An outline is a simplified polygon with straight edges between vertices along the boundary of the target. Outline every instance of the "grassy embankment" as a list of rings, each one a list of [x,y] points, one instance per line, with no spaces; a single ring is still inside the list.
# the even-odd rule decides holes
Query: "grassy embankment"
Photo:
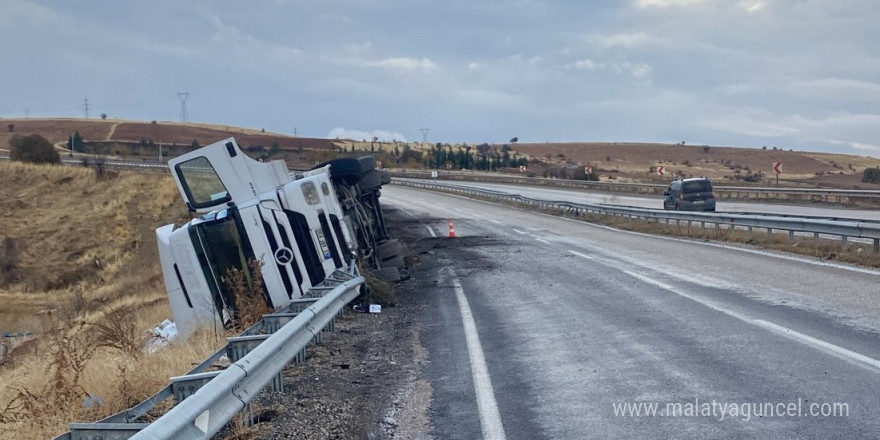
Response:
[[[122,410],[161,389],[169,377],[184,373],[222,344],[220,335],[204,334],[151,355],[142,350],[151,328],[170,316],[153,231],[162,224],[189,220],[171,177],[154,173],[110,172],[103,176],[88,168],[31,165],[0,162],[0,331],[33,331],[37,337],[15,349],[0,367],[0,429],[6,439],[49,438],[66,430],[68,422],[92,420]],[[87,409],[84,401],[102,402]]]

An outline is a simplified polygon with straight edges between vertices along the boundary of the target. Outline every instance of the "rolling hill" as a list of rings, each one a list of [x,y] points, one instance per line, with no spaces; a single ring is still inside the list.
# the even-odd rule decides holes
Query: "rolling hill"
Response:
[[[665,183],[677,175],[685,177],[705,176],[725,185],[773,185],[776,179],[771,166],[776,161],[783,162],[780,183],[787,186],[880,189],[880,185],[861,183],[864,168],[880,166],[880,159],[864,156],[784,150],[676,144],[601,142],[577,142],[573,143],[518,143],[506,146],[529,160],[528,174],[539,177],[571,177],[582,173],[583,166],[590,165],[601,180],[613,180],[629,182]],[[266,154],[271,149],[273,159],[284,159],[291,168],[308,168],[319,162],[329,160],[344,151],[353,154],[377,153],[387,167],[397,166],[398,158],[391,153],[407,145],[415,151],[427,152],[432,145],[422,143],[374,142],[362,140],[305,138],[233,126],[163,121],[140,121],[61,118],[57,119],[0,119],[0,150],[5,149],[10,138],[17,134],[41,134],[62,149],[70,136],[78,131],[84,139],[89,153],[151,160],[158,157],[160,147],[165,158],[190,151],[197,145],[205,145],[232,136],[252,155]],[[500,154],[503,145],[490,145],[490,154]],[[664,167],[665,175],[656,174],[657,167]],[[502,172],[519,173],[514,168]],[[408,166],[417,165],[412,161],[407,161]]]

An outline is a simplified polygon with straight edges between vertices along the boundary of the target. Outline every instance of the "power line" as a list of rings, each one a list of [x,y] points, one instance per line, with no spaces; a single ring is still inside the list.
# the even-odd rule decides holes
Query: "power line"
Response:
[[[180,122],[187,122],[189,118],[188,119],[188,114],[186,104],[187,100],[190,95],[189,92],[178,92],[177,95],[181,103],[180,116]]]
[[[424,128],[420,129],[421,133],[422,133],[423,143],[427,143],[427,138],[429,130],[429,128]]]
[[[87,119],[89,118],[89,101],[87,97],[85,98],[84,99],[84,103],[83,107],[86,120]]]

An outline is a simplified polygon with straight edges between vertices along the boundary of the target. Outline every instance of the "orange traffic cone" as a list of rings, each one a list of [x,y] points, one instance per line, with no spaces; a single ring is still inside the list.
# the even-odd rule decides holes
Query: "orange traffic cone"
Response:
[[[450,219],[449,222],[449,237],[451,238],[455,238],[456,236],[455,230],[454,228],[454,224],[452,219]]]

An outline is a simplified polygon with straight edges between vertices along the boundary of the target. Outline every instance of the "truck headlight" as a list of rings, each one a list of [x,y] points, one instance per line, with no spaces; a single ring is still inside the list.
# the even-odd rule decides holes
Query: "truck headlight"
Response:
[[[316,187],[313,182],[307,182],[302,184],[301,188],[304,196],[306,200],[309,205],[314,205],[319,203],[320,201],[319,195]]]

